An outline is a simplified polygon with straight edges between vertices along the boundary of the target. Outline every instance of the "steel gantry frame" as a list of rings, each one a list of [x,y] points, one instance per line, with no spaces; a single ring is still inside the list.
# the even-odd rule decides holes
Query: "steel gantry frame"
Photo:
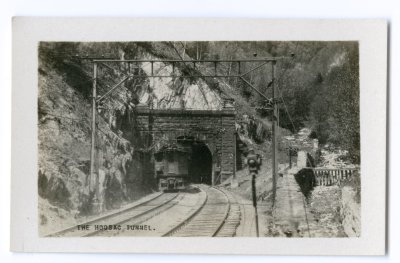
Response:
[[[278,93],[275,81],[275,70],[277,61],[285,59],[293,58],[294,54],[290,56],[270,57],[249,59],[233,60],[213,60],[209,59],[201,60],[187,60],[183,59],[179,60],[173,59],[141,60],[89,57],[74,57],[80,59],[89,60],[93,65],[92,103],[92,117],[91,140],[91,150],[89,186],[89,194],[91,191],[91,183],[95,170],[94,164],[95,154],[96,126],[96,120],[97,104],[104,99],[129,79],[132,78],[171,78],[175,77],[192,78],[239,78],[269,103],[273,107],[262,107],[262,109],[273,111],[272,144],[273,152],[272,156],[273,162],[272,168],[273,182],[272,196],[273,200],[273,209],[275,206],[277,175],[277,135],[278,131],[277,126],[278,117],[277,97]],[[130,70],[132,64],[139,68],[144,63],[150,63],[151,67],[150,71],[150,75],[144,74],[135,75],[130,73],[125,75],[122,79],[104,94],[100,96],[97,95],[97,90],[98,66],[100,65],[111,68],[107,63],[127,63]],[[251,83],[244,78],[248,74],[256,70],[261,68],[267,64],[271,64],[271,74],[272,78],[271,83],[266,86],[272,88],[272,97],[270,98]],[[175,75],[177,65],[185,65],[195,71],[199,70],[196,66],[206,63],[211,63],[214,69],[213,74],[187,74]],[[218,66],[222,63],[236,63],[238,69],[235,74],[218,74]],[[172,64],[172,73],[165,75],[154,73],[154,63]],[[241,72],[241,66],[245,63],[259,63],[252,68],[244,72]],[[255,211],[257,211],[257,202],[254,201]],[[256,225],[258,225],[257,214],[256,216]],[[256,191],[254,186],[252,191]]]

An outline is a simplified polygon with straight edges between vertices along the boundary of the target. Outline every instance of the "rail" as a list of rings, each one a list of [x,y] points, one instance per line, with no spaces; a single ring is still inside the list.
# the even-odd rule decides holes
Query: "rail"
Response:
[[[108,224],[107,220],[108,221],[112,221],[113,224],[121,223],[127,221],[136,219],[149,213],[166,205],[178,197],[178,194],[168,195],[161,193],[149,199],[127,208],[112,212],[107,214],[93,219],[56,232],[48,235],[46,237],[74,236],[91,236],[95,235],[101,231],[96,230],[82,231],[78,231],[78,226],[81,225]],[[143,208],[147,206],[150,206],[150,208],[146,208],[142,210],[138,210],[139,208]],[[149,205],[152,203],[156,203],[153,205]],[[134,213],[132,215],[129,213]]]
[[[240,211],[237,204],[232,205],[233,197],[230,197],[227,193],[220,189],[213,187],[205,189],[206,197],[200,206],[193,211],[191,215],[178,225],[162,236],[207,236],[211,237],[226,236],[234,236],[236,232],[236,229],[240,222]]]

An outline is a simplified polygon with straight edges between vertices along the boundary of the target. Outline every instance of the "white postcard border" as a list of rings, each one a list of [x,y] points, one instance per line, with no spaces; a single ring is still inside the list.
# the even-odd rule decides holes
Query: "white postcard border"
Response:
[[[19,17],[13,19],[12,126],[11,233],[11,250],[30,252],[104,252],[230,254],[310,255],[381,255],[385,253],[386,210],[386,133],[387,59],[387,23],[383,20],[277,20],[255,19],[183,19],[160,18],[156,19],[135,18],[37,18]],[[199,40],[251,40],[270,41],[307,40],[311,41],[344,40],[359,41],[360,53],[360,96],[362,200],[361,205],[362,232],[360,238],[237,238],[147,238],[141,237],[119,238],[38,238],[37,189],[37,111],[38,63],[37,46],[39,41],[175,41],[192,41]]]

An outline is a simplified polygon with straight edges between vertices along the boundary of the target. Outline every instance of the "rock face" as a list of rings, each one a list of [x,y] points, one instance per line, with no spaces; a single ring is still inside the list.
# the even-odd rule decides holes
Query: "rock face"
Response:
[[[348,186],[343,187],[341,192],[342,198],[341,197],[340,215],[342,219],[342,224],[345,232],[347,236],[352,237],[359,237],[361,233],[361,206],[356,197],[356,192],[353,188]]]
[[[200,78],[194,79],[175,77],[157,77],[153,78],[149,78],[147,85],[147,89],[143,89],[141,94],[139,96],[139,101],[141,104],[145,104],[155,109],[189,109],[212,110],[221,110],[223,105],[221,99],[218,94],[209,87],[205,81]],[[173,68],[171,65],[167,65],[163,63],[153,63],[153,74],[156,75],[168,76],[173,75],[173,69],[175,75],[182,75],[181,71],[177,68]],[[142,63],[142,69],[149,77],[151,74],[151,63]],[[148,59],[155,59],[153,56]]]
[[[181,78],[177,77],[161,78],[140,78],[127,81],[115,92],[106,98],[98,110],[97,121],[95,175],[90,177],[91,115],[91,107],[92,65],[50,56],[58,47],[52,43],[41,47],[39,57],[39,89],[38,102],[39,118],[38,122],[39,144],[39,164],[38,182],[40,195],[48,204],[67,210],[72,217],[115,208],[124,202],[136,199],[156,189],[154,176],[147,176],[143,171],[147,169],[143,164],[150,155],[144,155],[132,139],[133,130],[136,128],[135,113],[136,104],[142,103],[153,109],[222,110],[223,104],[218,91],[214,90],[203,78]],[[98,71],[98,94],[102,95],[119,80],[121,79],[128,69],[117,65],[112,65],[112,69],[99,66]],[[184,69],[156,62],[153,66],[154,75],[170,75],[174,69],[175,75],[181,75]],[[142,63],[138,71],[142,74],[150,75],[152,69],[150,63]],[[155,60],[158,58],[143,51],[142,57]]]
[[[98,202],[104,203],[104,188],[99,186],[99,192],[90,197],[88,191],[89,184],[91,187],[103,185],[104,177],[101,171],[105,169],[105,163],[109,162],[120,184],[124,184],[127,176],[127,167],[132,159],[131,152],[132,145],[126,140],[120,137],[110,129],[102,118],[98,118],[98,133],[96,138],[97,146],[95,167],[100,173],[89,179],[90,133],[90,107],[85,98],[75,87],[68,85],[60,74],[47,65],[42,65],[42,72],[39,76],[39,130],[39,175],[38,179],[40,196],[47,199],[51,204],[67,210],[73,214],[86,213],[91,209],[87,205],[89,198],[96,198]],[[118,191],[123,193],[122,187]]]

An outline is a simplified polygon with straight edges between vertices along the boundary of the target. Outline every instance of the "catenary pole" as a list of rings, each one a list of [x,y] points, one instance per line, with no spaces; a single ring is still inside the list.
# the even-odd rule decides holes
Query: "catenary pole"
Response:
[[[273,187],[272,191],[273,203],[273,207],[275,207],[277,186],[277,128],[278,110],[276,98],[277,92],[277,86],[275,82],[275,69],[276,61],[272,61],[271,65],[272,85],[272,93],[273,109],[273,113],[272,142],[272,171]]]
[[[89,191],[89,196],[92,189],[91,188],[91,183],[92,179],[94,176],[95,164],[94,166],[95,158],[95,148],[96,128],[96,113],[97,85],[97,63],[93,63],[93,75],[92,96],[92,117],[91,138],[91,145],[90,166],[90,170],[88,187]]]

